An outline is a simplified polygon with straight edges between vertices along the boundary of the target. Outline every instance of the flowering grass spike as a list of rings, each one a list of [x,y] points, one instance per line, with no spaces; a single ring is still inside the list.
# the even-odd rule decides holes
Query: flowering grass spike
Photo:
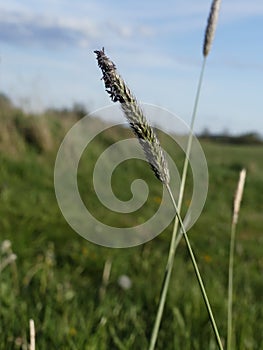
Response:
[[[104,80],[105,88],[113,102],[119,102],[126,117],[134,133],[138,139],[145,153],[147,159],[157,178],[164,184],[168,184],[170,179],[168,165],[163,151],[160,145],[160,143],[153,129],[149,124],[144,115],[135,97],[134,97],[124,81],[117,72],[115,64],[105,55],[104,48],[103,49],[94,51],[97,56],[98,65],[102,71],[103,74],[102,79]]]

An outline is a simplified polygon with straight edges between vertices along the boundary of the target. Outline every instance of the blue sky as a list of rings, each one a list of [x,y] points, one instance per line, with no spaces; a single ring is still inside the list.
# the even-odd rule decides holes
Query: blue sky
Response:
[[[18,104],[26,108],[38,111],[48,107],[72,106],[73,102],[82,102],[91,111],[109,104],[109,99],[100,80],[101,74],[97,66],[93,50],[105,47],[105,51],[116,64],[120,73],[140,101],[159,105],[174,112],[188,123],[190,119],[197,82],[201,68],[203,38],[211,0],[123,1],[89,0],[30,0],[18,1],[10,0],[0,4],[0,91],[6,93]],[[224,130],[234,133],[252,131],[263,132],[263,0],[223,0],[216,35],[211,52],[208,57],[195,130],[199,132],[206,127],[213,132],[220,132]]]

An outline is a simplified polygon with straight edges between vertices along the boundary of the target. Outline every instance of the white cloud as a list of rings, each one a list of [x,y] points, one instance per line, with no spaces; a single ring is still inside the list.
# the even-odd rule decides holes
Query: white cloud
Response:
[[[10,44],[21,44],[45,46],[52,46],[57,45],[61,46],[72,45],[82,45],[84,41],[88,42],[99,35],[99,30],[95,24],[91,21],[87,21],[83,22],[73,18],[66,19],[66,18],[51,17],[27,12],[7,11],[1,11],[0,16],[0,40]]]
[[[33,11],[19,9],[15,10],[9,10],[5,9],[0,12],[0,40],[9,44],[37,45],[43,47],[56,47],[77,46],[83,48],[91,46],[96,42],[110,41],[115,42],[119,40],[124,41],[128,38],[136,37],[138,38],[151,36],[153,32],[152,28],[146,25],[128,24],[106,19],[90,19],[94,17],[84,17],[78,16],[65,16],[62,12],[59,16],[55,15],[40,14]]]

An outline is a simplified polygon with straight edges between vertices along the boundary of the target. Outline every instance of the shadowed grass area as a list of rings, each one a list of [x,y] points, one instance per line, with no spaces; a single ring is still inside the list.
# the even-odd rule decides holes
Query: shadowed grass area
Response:
[[[1,251],[0,264],[13,252],[18,257],[1,271],[1,297],[0,318],[1,336],[0,349],[20,349],[29,342],[28,322],[31,317],[36,322],[36,349],[143,349],[147,347],[156,310],[171,232],[171,226],[154,240],[138,247],[122,250],[113,250],[97,246],[82,239],[67,225],[58,208],[53,187],[53,170],[56,153],[65,131],[78,119],[72,115],[62,116],[48,114],[43,117],[28,117],[18,110],[1,117],[0,154],[0,223],[1,241],[10,240],[12,245],[8,251]],[[189,233],[217,320],[221,335],[226,338],[226,311],[229,234],[232,201],[239,172],[244,166],[247,170],[247,180],[236,235],[236,247],[234,271],[233,320],[234,334],[233,339],[237,349],[259,349],[263,347],[262,274],[263,265],[262,254],[262,190],[263,146],[219,144],[205,141],[203,145],[209,168],[209,193],[203,213]],[[216,349],[214,337],[208,323],[208,318],[183,240],[178,250],[163,321],[156,349]],[[92,143],[91,148],[82,157],[79,169],[79,189],[84,200],[97,217],[115,225],[130,226],[135,219],[145,220],[155,212],[162,189],[149,168],[142,161],[126,162],[115,170],[112,182],[113,189],[120,198],[129,199],[131,181],[139,177],[144,177],[149,185],[151,200],[135,215],[114,215],[99,203],[92,188],[92,165],[105,147],[130,134],[128,130],[117,128],[102,135]],[[107,259],[112,259],[112,268],[104,299],[100,301],[99,294],[104,264]],[[122,275],[128,275],[132,282],[131,288],[125,291],[118,285],[118,278]],[[162,135],[161,141],[168,149],[175,150],[171,140]],[[185,156],[177,150],[176,163],[181,168]],[[43,135],[49,135],[48,148],[39,135],[43,130]],[[28,124],[33,135],[30,139],[24,135]],[[185,208],[192,189],[187,189]],[[91,119],[90,123],[97,123],[97,119]]]

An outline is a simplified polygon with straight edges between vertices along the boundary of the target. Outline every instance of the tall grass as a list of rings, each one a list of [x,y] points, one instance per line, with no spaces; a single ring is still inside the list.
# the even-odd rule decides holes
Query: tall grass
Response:
[[[203,45],[203,61],[198,82],[194,104],[192,114],[186,152],[183,169],[178,201],[178,209],[180,213],[183,200],[185,189],[187,175],[189,164],[189,159],[191,151],[193,138],[194,126],[196,118],[200,96],[204,74],[208,54],[210,53],[211,48],[215,33],[218,18],[221,2],[221,0],[214,0],[212,3],[205,33]],[[172,241],[173,241],[174,250],[176,250],[179,243],[182,237],[182,233],[178,229],[178,221],[176,217],[174,224]]]
[[[177,210],[178,210],[179,216],[176,216],[170,246],[164,281],[164,285],[169,284],[169,282],[173,265],[175,253],[178,245],[183,235],[183,230],[179,231],[179,218],[181,210],[185,188],[191,150],[192,145],[193,133],[202,84],[206,63],[206,59],[210,51],[215,33],[219,12],[221,0],[214,0],[212,3],[205,33],[203,45],[203,61],[197,88],[193,110],[191,119],[190,130],[188,140],[180,187]],[[152,337],[152,347],[149,349],[153,350],[157,339],[156,334],[159,329],[164,307],[164,303],[160,302],[159,304]],[[223,348],[216,327],[213,323],[214,318],[211,318],[212,325],[220,348]],[[160,301],[165,300],[167,294],[168,288],[163,288],[161,294]]]
[[[105,55],[104,49],[100,50],[96,50],[98,64],[102,71],[106,90],[110,96],[113,102],[120,102],[123,111],[134,133],[137,137],[145,153],[147,159],[155,175],[165,186],[171,198],[175,210],[175,214],[179,222],[195,272],[204,300],[219,348],[223,349],[217,327],[200,273],[197,264],[196,260],[175,200],[169,185],[170,178],[168,166],[163,152],[158,139],[155,133],[145,117],[135,98],[131,93],[124,81],[117,72],[115,64]],[[168,267],[166,271],[162,288],[161,297],[155,323],[150,341],[149,350],[153,350],[157,339],[164,306],[169,285],[173,262],[174,252],[173,246],[174,242],[172,238],[170,253],[168,257]]]
[[[99,66],[102,70],[106,90],[109,94],[113,102],[119,101],[126,116],[135,134],[138,138],[145,152],[147,158],[157,178],[166,186],[171,198],[176,212],[176,216],[165,273],[159,304],[150,343],[149,350],[153,350],[156,343],[168,290],[176,248],[183,234],[195,271],[204,299],[213,329],[220,349],[223,349],[217,328],[201,277],[196,262],[193,252],[180,215],[183,198],[192,143],[192,135],[202,83],[206,62],[206,58],[210,51],[214,36],[221,2],[221,0],[213,0],[205,33],[203,48],[203,61],[193,110],[185,160],[180,188],[178,204],[176,204],[169,186],[169,171],[157,138],[150,127],[137,104],[136,100],[131,94],[129,89],[124,82],[121,77],[117,74],[115,64],[106,57],[103,51],[96,51]],[[179,223],[181,228],[181,234],[176,241],[177,234]]]

